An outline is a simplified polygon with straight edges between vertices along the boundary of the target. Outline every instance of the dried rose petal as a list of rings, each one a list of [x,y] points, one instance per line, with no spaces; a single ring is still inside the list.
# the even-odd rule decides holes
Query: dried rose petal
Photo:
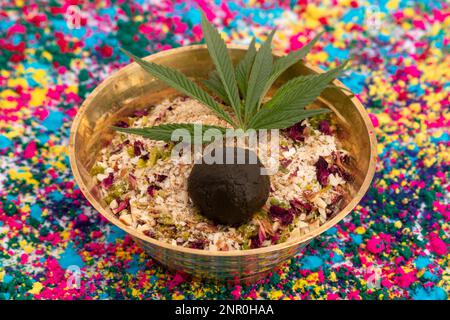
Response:
[[[147,193],[152,197],[155,195],[156,191],[160,190],[161,188],[159,186],[153,185],[149,185],[147,189]]]
[[[141,150],[145,149],[144,148],[143,142],[138,140],[136,141],[135,141],[133,145],[134,155],[136,156],[140,156],[141,154]]]
[[[195,241],[191,242],[188,243],[189,248],[200,249],[204,249],[206,244],[206,241],[202,239],[196,239]]]
[[[118,127],[127,128],[129,127],[129,124],[127,122],[123,121],[119,121],[115,123],[114,126]]]
[[[294,199],[290,201],[291,208],[293,208],[297,214],[298,213],[305,211],[307,213],[311,212],[312,210],[312,205],[308,203],[304,202],[301,201],[297,199]]]
[[[346,182],[350,182],[354,181],[354,176],[348,172],[343,170],[341,170],[341,176]]]
[[[331,131],[330,124],[328,120],[323,120],[319,122],[318,126],[318,130],[324,134],[329,135],[331,135]]]
[[[328,170],[330,174],[336,174],[338,175],[347,182],[352,182],[354,179],[354,177],[348,172],[342,168],[334,164],[335,165],[330,166],[330,167]]]
[[[287,129],[287,133],[288,137],[295,141],[302,142],[304,142],[305,141],[304,130],[306,127],[306,126],[301,124],[301,122],[298,123]]]
[[[349,164],[350,160],[350,158],[348,154],[345,154],[339,153],[340,155],[340,159],[343,164]]]
[[[289,165],[290,164],[292,163],[292,159],[286,159],[284,158],[280,160],[280,163],[283,168],[287,168]]]
[[[315,165],[316,169],[316,174],[318,182],[323,186],[327,186],[328,184],[328,177],[330,173],[330,171],[328,169],[328,163],[324,158],[320,156],[318,161],[317,161]]]
[[[284,145],[281,145],[280,148],[282,151],[288,151],[289,149],[289,147]]]
[[[294,219],[294,217],[296,213],[294,209],[290,208],[288,211],[289,214],[287,215],[283,221],[281,221],[284,225],[288,225],[292,223]]]
[[[330,205],[334,205],[336,204],[344,198],[343,195],[340,194],[336,195],[336,196],[332,198]]]
[[[142,109],[140,110],[136,110],[134,113],[134,114],[136,117],[140,117],[148,115],[149,113],[147,109]]]
[[[292,223],[295,211],[291,209],[288,210],[276,205],[272,205],[269,210],[269,216],[274,219],[279,220],[281,224],[286,225]]]
[[[337,164],[348,164],[350,160],[350,158],[348,155],[338,151],[335,151],[332,153],[333,159]]]
[[[110,152],[111,155],[116,154],[122,151],[124,146],[129,144],[129,140],[128,139],[124,141],[116,146],[117,147]]]
[[[167,175],[161,174],[156,174],[156,181],[159,182],[163,182],[167,177]]]
[[[128,180],[133,190],[136,190],[137,188],[137,181],[136,177],[132,174],[130,173],[128,176]]]
[[[101,184],[105,189],[109,189],[112,185],[114,180],[114,176],[113,173],[109,173],[108,177],[106,177],[106,178],[102,180]]]
[[[276,244],[280,238],[280,235],[277,233],[273,235],[271,239],[271,243],[274,244]]]
[[[336,165],[335,164],[331,165],[328,169],[328,170],[330,173],[331,174],[340,174],[340,168]]]
[[[259,242],[262,243],[266,240],[266,234],[264,229],[261,225],[258,231],[258,234]]]
[[[121,212],[123,210],[127,209],[129,206],[129,199],[127,199],[123,200],[123,201],[119,203],[118,207],[114,210],[114,213],[117,214]]]
[[[143,234],[144,233],[147,237],[148,236],[152,238],[157,238],[155,232],[152,230],[144,230]]]
[[[260,248],[262,245],[261,240],[260,242],[259,236],[255,236],[250,239],[250,248],[254,249],[256,248]]]

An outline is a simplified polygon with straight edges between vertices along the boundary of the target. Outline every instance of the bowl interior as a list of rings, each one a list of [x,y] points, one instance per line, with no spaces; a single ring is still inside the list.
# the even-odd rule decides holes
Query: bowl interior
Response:
[[[137,234],[117,220],[106,204],[101,198],[94,180],[89,173],[101,148],[111,140],[114,133],[109,127],[118,121],[132,115],[134,111],[159,103],[162,99],[175,97],[178,93],[162,82],[154,78],[140,68],[135,62],[120,70],[100,84],[85,101],[80,109],[72,126],[69,149],[71,165],[77,182],[87,198],[107,219],[138,238],[148,241],[159,242],[142,235]],[[302,237],[299,242],[307,240],[335,224],[351,211],[364,195],[373,176],[375,165],[375,140],[372,125],[363,107],[356,98],[351,98],[342,91],[334,88],[325,90],[316,104],[332,109],[339,125],[338,135],[344,146],[352,154],[351,171],[355,178],[350,185],[348,196],[344,201],[341,212],[319,228]],[[205,79],[214,68],[206,48],[203,44],[160,52],[145,59],[177,69],[194,80]],[[293,77],[322,71],[307,64],[298,63],[285,72],[274,85],[274,89]],[[235,62],[244,55],[245,50],[239,47],[231,46],[229,50],[231,58]],[[338,81],[334,82],[342,87],[344,85]]]

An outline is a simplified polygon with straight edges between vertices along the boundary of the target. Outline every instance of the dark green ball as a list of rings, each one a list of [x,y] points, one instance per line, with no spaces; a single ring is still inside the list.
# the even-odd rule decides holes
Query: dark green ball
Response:
[[[188,179],[188,193],[193,202],[204,216],[219,224],[232,225],[238,225],[249,220],[266,202],[268,198],[270,190],[270,181],[268,176],[260,174],[263,166],[254,152],[246,149],[226,147],[217,149],[216,152],[223,153],[224,159],[229,152],[234,152],[234,160],[232,164],[219,164],[215,163],[211,164],[202,163],[194,165],[192,170]],[[237,164],[238,149],[244,152],[246,161],[242,164]],[[256,159],[256,163],[252,163],[247,160],[252,158]]]

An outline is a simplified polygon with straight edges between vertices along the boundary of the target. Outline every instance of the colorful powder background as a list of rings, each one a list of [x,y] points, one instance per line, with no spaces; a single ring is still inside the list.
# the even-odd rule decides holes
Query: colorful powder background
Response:
[[[422,1],[382,0],[371,2],[352,0],[310,1],[306,0],[265,2],[261,1],[116,1],[3,1],[0,13],[0,299],[363,299],[448,299],[449,287],[449,139],[450,10],[445,1]],[[377,133],[379,161],[376,177],[364,200],[345,220],[315,240],[302,254],[283,265],[264,280],[250,286],[220,286],[191,281],[181,274],[169,274],[141,251],[125,233],[102,219],[91,207],[75,184],[69,165],[67,147],[70,126],[83,100],[98,83],[130,61],[117,49],[122,45],[141,57],[165,49],[198,42],[202,37],[197,6],[221,29],[227,41],[246,45],[255,34],[260,42],[274,26],[278,27],[274,48],[286,52],[300,47],[314,36],[319,28],[326,25],[329,31],[306,59],[323,67],[331,67],[350,56],[354,57],[351,71],[341,80],[353,90],[368,109]]]

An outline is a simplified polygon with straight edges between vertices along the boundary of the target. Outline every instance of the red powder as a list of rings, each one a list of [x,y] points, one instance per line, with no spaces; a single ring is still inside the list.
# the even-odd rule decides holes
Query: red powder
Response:
[[[385,245],[383,241],[380,239],[372,237],[367,243],[366,247],[369,252],[376,254],[380,253],[385,250]]]
[[[24,150],[24,152],[23,156],[25,159],[29,159],[35,156],[36,152],[36,143],[34,140],[27,144],[27,145]]]
[[[439,255],[445,255],[447,251],[447,247],[443,240],[438,237],[437,235],[433,234],[432,234],[430,238],[429,246],[431,251],[436,254]]]
[[[112,47],[107,45],[103,45],[100,49],[99,51],[103,58],[109,58],[111,57],[113,53],[113,49]]]

